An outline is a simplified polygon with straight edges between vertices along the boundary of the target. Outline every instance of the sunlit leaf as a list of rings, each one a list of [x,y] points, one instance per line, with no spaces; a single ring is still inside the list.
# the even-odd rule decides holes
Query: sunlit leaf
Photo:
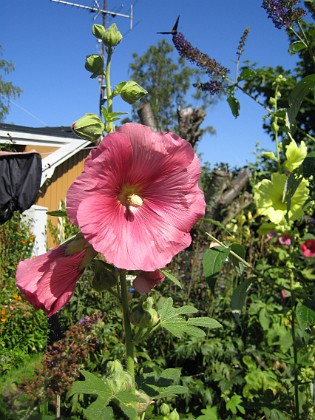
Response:
[[[168,279],[174,283],[176,285],[181,288],[182,288],[182,286],[180,282],[175,276],[165,269],[160,269],[159,271]]]
[[[296,307],[296,316],[298,321],[301,328],[305,329],[311,326],[315,325],[315,302],[310,300],[306,300],[302,303],[298,303]]]

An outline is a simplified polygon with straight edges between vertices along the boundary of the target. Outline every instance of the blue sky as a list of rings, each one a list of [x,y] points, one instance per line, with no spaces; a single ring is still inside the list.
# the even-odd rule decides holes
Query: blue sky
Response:
[[[92,14],[85,10],[55,3],[48,0],[1,0],[0,43],[2,47],[2,57],[15,63],[15,71],[6,78],[22,88],[23,92],[20,98],[14,101],[5,122],[33,127],[69,125],[87,112],[98,113],[99,87],[96,79],[92,80],[84,67],[85,57],[90,54],[99,53],[100,47],[91,32],[93,23],[101,23],[101,17],[94,21]],[[115,22],[125,37],[114,53],[112,67],[112,84],[129,79],[128,69],[134,52],[142,55],[150,45],[156,45],[161,38],[157,31],[169,30],[180,14],[179,29],[192,44],[230,69],[233,77],[235,66],[235,54],[238,43],[244,29],[249,26],[250,32],[243,58],[263,66],[283,65],[287,69],[295,65],[295,58],[289,56],[287,38],[284,32],[275,28],[262,8],[260,0],[133,0],[133,30],[129,31],[130,19],[117,17],[107,19],[107,25]],[[262,147],[273,150],[274,146],[262,130],[262,118],[265,112],[239,92],[238,97],[241,103],[241,116],[235,120],[224,100],[208,110],[205,124],[214,126],[218,134],[204,136],[198,148],[203,160],[211,163],[226,162],[233,166],[241,166],[254,159],[255,144],[259,141]],[[107,0],[107,10],[112,10],[129,15],[130,0]],[[130,105],[118,102],[114,111],[131,112]],[[94,0],[73,0],[74,3],[91,6]]]

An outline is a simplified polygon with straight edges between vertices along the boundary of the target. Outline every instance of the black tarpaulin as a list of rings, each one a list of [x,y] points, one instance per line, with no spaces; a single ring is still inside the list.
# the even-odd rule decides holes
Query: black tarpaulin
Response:
[[[20,153],[0,152],[0,224],[2,224],[11,218],[14,211],[18,211],[22,212],[33,205],[37,197],[40,187],[42,171],[42,163],[40,154],[31,152],[29,153]]]

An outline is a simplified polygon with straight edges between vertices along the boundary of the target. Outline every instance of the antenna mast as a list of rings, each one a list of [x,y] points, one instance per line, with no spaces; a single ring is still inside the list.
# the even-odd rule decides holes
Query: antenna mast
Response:
[[[50,0],[53,2],[71,6],[79,8],[90,11],[95,13],[94,20],[96,20],[102,14],[102,25],[106,28],[106,16],[108,15],[112,17],[116,17],[116,16],[130,19],[130,30],[132,30],[133,24],[133,6],[131,2],[130,7],[130,15],[120,13],[113,11],[106,10],[107,6],[106,0],[103,1],[103,8],[100,7],[98,0],[94,0],[94,7],[90,7],[85,5],[62,0]],[[103,75],[99,79],[100,89],[99,112],[101,116],[101,108],[105,100],[106,100],[105,95],[104,77]],[[101,54],[104,59],[105,53],[105,48],[102,42]]]

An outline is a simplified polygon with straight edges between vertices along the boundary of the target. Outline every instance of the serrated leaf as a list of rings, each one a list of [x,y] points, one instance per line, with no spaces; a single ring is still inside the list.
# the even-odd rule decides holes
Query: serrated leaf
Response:
[[[180,394],[186,394],[188,390],[187,389],[186,387],[179,385],[173,385],[166,388],[160,390],[160,391],[156,396],[155,394],[154,399],[159,399],[169,397],[175,397]]]
[[[187,324],[190,325],[212,329],[215,328],[222,328],[222,325],[216,320],[212,318],[206,317],[193,317],[195,318],[190,318],[187,320]]]
[[[160,326],[168,331],[176,337],[182,338],[184,334],[190,335],[196,337],[201,337],[205,335],[203,331],[190,323],[180,315],[186,314],[190,314],[198,312],[198,310],[192,306],[188,305],[178,308],[173,308],[173,302],[172,298],[168,298],[164,303],[163,307],[159,310],[160,320]]]
[[[123,411],[125,415],[131,419],[135,419],[137,417],[137,413],[136,409],[130,404],[137,402],[141,402],[143,400],[142,399],[126,391],[121,391],[115,395],[115,402],[119,401],[119,406],[122,411]]]
[[[55,211],[47,211],[46,214],[50,216],[57,217],[66,217],[67,215],[66,211],[64,210],[57,210]]]
[[[160,376],[161,378],[174,381],[175,380],[179,380],[181,376],[181,368],[168,368],[164,370],[163,370]]]
[[[228,256],[230,251],[229,248],[226,248],[222,246],[217,246],[219,247],[214,247],[206,250],[204,254],[203,261],[203,270],[205,277],[211,277],[217,275],[220,271],[224,264]]]
[[[315,302],[310,300],[306,300],[302,303],[298,303],[296,307],[296,315],[298,322],[302,329],[305,329],[311,326],[315,325]]]
[[[176,285],[181,288],[182,288],[182,286],[179,280],[173,275],[165,269],[160,269],[159,271],[168,279],[174,283]]]
[[[83,370],[79,372],[85,377],[85,381],[78,381],[74,382],[71,388],[68,393],[68,396],[71,396],[76,393],[87,394],[92,395],[96,395],[101,398],[105,407],[108,403],[113,395],[112,391],[109,385],[100,378],[91,373]]]
[[[213,407],[207,406],[206,409],[202,409],[201,412],[204,414],[200,416],[195,420],[218,420],[217,413],[217,407],[215,406]]]
[[[306,95],[313,91],[315,87],[315,74],[312,74],[305,77],[299,82],[297,84],[294,88],[289,96],[288,100],[289,102],[288,117],[291,124],[294,123],[297,114]]]
[[[231,95],[227,98],[227,101],[229,105],[233,115],[236,119],[239,115],[240,107],[240,103],[236,97]]]
[[[84,410],[84,414],[87,420],[94,420],[96,419],[101,420],[114,419],[114,415],[113,410],[111,407],[105,406],[102,400],[98,399],[91,404],[90,404],[88,408]]]
[[[171,385],[175,381],[179,381],[181,373],[181,368],[170,368],[164,370],[160,375],[156,375],[156,372],[152,371],[148,372],[144,372],[143,375],[138,378],[137,381],[139,388],[145,392],[150,398],[154,399],[158,399],[168,397],[173,397],[179,394],[184,394],[188,391],[186,387],[178,385]]]

